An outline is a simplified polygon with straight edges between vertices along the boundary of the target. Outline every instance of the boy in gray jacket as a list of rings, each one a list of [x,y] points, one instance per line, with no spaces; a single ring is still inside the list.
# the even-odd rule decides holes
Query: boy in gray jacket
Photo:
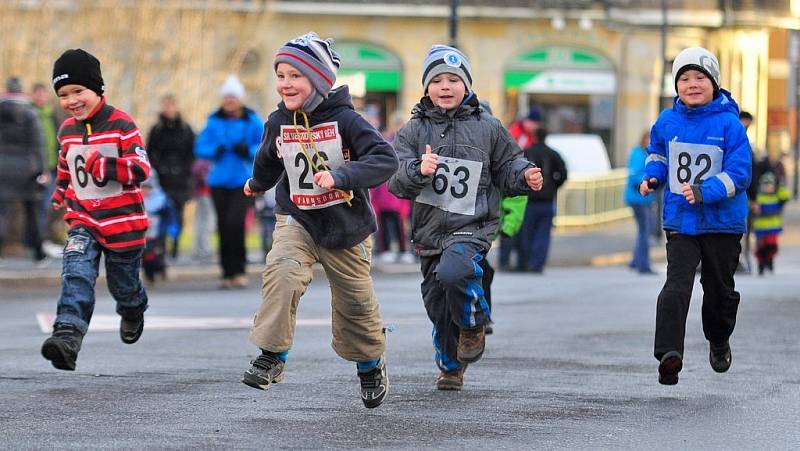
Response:
[[[490,310],[481,286],[483,272],[480,265],[490,247],[499,222],[500,194],[519,195],[541,189],[543,180],[539,169],[522,157],[520,149],[499,121],[483,111],[471,87],[470,65],[465,55],[457,49],[442,45],[433,45],[425,59],[423,77],[424,96],[412,111],[412,118],[398,133],[394,144],[401,165],[389,182],[389,190],[399,197],[414,200],[412,218],[412,237],[421,259],[423,301],[432,324],[437,367],[441,370],[436,387],[441,390],[461,390],[466,365],[480,360],[485,346],[485,326],[490,322]]]

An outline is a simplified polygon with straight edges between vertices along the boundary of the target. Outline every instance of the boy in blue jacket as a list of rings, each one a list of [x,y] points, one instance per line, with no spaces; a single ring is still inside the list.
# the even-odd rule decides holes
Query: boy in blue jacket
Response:
[[[659,383],[666,385],[677,384],[684,353],[685,326],[697,265],[702,262],[701,281],[704,290],[702,313],[704,334],[710,345],[709,361],[714,371],[722,373],[728,370],[731,364],[730,336],[734,329],[740,296],[735,290],[734,275],[741,250],[740,239],[746,228],[748,202],[746,193],[751,177],[751,149],[744,129],[738,119],[738,106],[728,91],[720,88],[718,59],[706,49],[696,47],[683,50],[675,59],[672,70],[677,94],[672,109],[664,110],[652,128],[644,181],[639,186],[640,195],[648,195],[659,185],[667,183],[664,200],[663,225],[667,235],[667,279],[658,297],[654,353],[659,362]]]
[[[371,235],[377,229],[367,190],[384,182],[397,170],[398,162],[393,149],[371,125],[355,111],[347,86],[332,89],[340,62],[338,54],[331,48],[332,41],[320,39],[315,33],[309,33],[288,42],[277,51],[274,62],[278,93],[282,100],[265,125],[262,144],[257,153],[252,176],[243,187],[247,196],[257,195],[275,186],[276,220],[272,247],[267,256],[263,277],[261,306],[255,317],[249,340],[261,349],[261,353],[244,373],[243,382],[249,386],[264,390],[283,379],[283,368],[292,344],[298,303],[313,277],[312,264],[319,262],[325,270],[331,289],[333,348],[340,357],[356,363],[363,403],[368,408],[378,407],[386,398],[389,383],[383,356],[385,344],[382,321],[370,274],[372,247]]]

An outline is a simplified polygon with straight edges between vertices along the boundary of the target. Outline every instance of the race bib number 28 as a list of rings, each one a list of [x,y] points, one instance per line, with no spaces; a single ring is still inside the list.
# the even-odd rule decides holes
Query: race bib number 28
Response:
[[[685,143],[670,141],[669,146],[669,183],[670,191],[676,194],[682,195],[682,184],[687,183],[692,185],[699,184],[703,181],[720,173],[722,168],[723,152],[719,147],[712,145]]]
[[[430,205],[445,211],[465,215],[474,215],[477,196],[477,191],[483,163],[479,161],[474,161],[456,158],[440,157],[438,165],[431,185],[422,190],[416,198],[416,202]]]
[[[66,157],[71,179],[72,186],[78,199],[82,200],[97,199],[101,199],[114,196],[121,194],[123,188],[121,184],[114,180],[98,180],[84,167],[90,150],[96,149],[104,156],[118,157],[118,152],[116,144],[108,144],[84,145],[72,145],[67,153]]]

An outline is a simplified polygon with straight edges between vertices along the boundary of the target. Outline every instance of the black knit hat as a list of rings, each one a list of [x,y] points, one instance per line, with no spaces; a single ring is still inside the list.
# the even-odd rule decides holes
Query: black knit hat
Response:
[[[56,92],[63,86],[73,84],[83,86],[102,96],[104,91],[104,82],[101,73],[99,60],[95,57],[82,49],[71,49],[66,51],[55,61],[53,69],[53,87]]]

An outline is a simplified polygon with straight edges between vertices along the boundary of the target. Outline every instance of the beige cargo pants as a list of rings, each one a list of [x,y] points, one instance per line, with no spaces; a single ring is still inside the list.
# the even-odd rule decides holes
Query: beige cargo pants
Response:
[[[317,246],[308,232],[288,215],[277,215],[272,247],[267,257],[262,279],[262,302],[256,315],[249,339],[260,348],[273,352],[288,351],[292,346],[299,300],[305,292],[313,277],[312,265],[318,261],[323,267],[331,287],[333,349],[338,355],[347,360],[357,362],[375,359],[383,353],[385,344],[382,321],[370,273],[372,245],[372,237],[349,249],[328,249]]]

